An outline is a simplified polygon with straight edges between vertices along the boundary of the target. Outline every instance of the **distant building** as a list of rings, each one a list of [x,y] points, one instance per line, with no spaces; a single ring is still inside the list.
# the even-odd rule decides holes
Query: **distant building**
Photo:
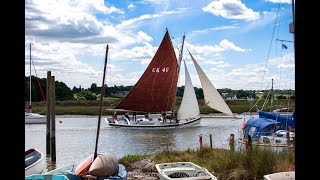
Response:
[[[264,94],[264,92],[256,92],[256,96],[259,98],[262,98]]]
[[[222,97],[225,99],[237,99],[237,96],[235,94],[223,93],[222,92]]]
[[[252,96],[250,95],[251,96],[247,96],[247,101],[253,101],[254,100]]]
[[[116,93],[112,94],[113,96],[118,97],[124,97],[131,91],[117,91]]]

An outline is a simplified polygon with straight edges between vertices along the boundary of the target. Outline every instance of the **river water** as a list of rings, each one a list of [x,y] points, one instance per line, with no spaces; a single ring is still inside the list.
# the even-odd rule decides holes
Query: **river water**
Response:
[[[172,150],[183,150],[199,148],[199,135],[202,134],[202,143],[210,146],[210,133],[212,136],[212,146],[218,148],[228,148],[228,139],[231,133],[235,134],[235,139],[237,139],[239,130],[241,128],[244,118],[247,122],[248,115],[235,115],[239,119],[225,118],[202,118],[201,123],[197,125],[190,127],[178,129],[162,130],[131,130],[112,127],[108,127],[102,116],[98,144],[98,153],[112,153],[120,158],[126,155],[139,154],[149,154],[168,149]],[[94,153],[96,141],[96,137],[98,121],[98,116],[76,116],[66,115],[60,116],[56,115],[56,162],[53,167],[60,167],[74,163],[78,163],[90,155]],[[36,148],[46,154],[46,124],[25,124],[25,150],[32,148]]]

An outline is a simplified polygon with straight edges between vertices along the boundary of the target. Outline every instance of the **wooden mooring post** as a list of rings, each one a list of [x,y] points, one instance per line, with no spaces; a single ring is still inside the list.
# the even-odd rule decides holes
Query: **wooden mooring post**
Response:
[[[201,135],[200,133],[199,138],[200,149],[202,149],[202,133]]]
[[[209,135],[210,139],[210,146],[212,150],[212,134]]]
[[[51,155],[51,161],[56,161],[56,155],[55,126],[55,77],[53,76],[51,76],[51,72],[49,70],[47,73],[47,91],[46,89],[47,95],[46,93],[47,99],[47,111],[46,115],[47,120],[46,127],[46,152],[47,156]]]
[[[55,78],[56,77],[52,76],[51,87],[51,117],[50,122],[51,120],[50,127],[50,137],[51,155],[51,161],[56,161],[56,149],[55,126]]]
[[[51,101],[51,95],[50,97],[51,91],[51,71],[47,71],[47,78],[46,95],[46,100],[47,98],[46,105],[46,154],[49,155],[50,155],[51,152],[50,147],[50,123]]]

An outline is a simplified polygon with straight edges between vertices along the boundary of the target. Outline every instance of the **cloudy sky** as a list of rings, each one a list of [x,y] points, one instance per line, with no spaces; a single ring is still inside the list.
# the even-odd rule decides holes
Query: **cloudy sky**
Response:
[[[109,50],[106,80],[107,86],[120,85],[135,85],[153,57],[164,35],[167,27],[178,57],[178,52],[184,33],[186,37],[183,58],[187,63],[194,86],[201,87],[199,79],[186,49],[188,48],[217,89],[224,88],[251,90],[271,89],[271,79],[274,79],[274,89],[295,89],[295,81],[293,39],[293,34],[289,32],[289,25],[292,21],[292,5],[290,0],[182,0],[93,0],[89,1],[85,0],[25,0],[25,75],[29,77],[30,69],[30,44],[31,42],[32,74],[42,78],[46,78],[47,71],[51,71],[56,80],[66,83],[72,90],[73,86],[87,88],[94,82],[101,87],[106,47],[109,44]],[[180,69],[179,87],[184,84],[184,68]],[[288,48],[283,48],[282,43]]]

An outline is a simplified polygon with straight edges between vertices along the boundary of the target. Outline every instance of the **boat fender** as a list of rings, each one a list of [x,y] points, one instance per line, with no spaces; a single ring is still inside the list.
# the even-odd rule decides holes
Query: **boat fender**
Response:
[[[114,155],[110,153],[106,153],[102,154],[99,154],[93,162],[88,172],[93,175],[98,176],[113,176],[118,174],[118,170],[119,166],[118,162],[118,158]]]
[[[93,155],[92,153],[91,155],[90,155],[85,159],[81,162],[79,163],[75,169],[75,172],[76,176],[81,176],[87,173],[88,172],[91,165],[93,161],[94,156]]]

